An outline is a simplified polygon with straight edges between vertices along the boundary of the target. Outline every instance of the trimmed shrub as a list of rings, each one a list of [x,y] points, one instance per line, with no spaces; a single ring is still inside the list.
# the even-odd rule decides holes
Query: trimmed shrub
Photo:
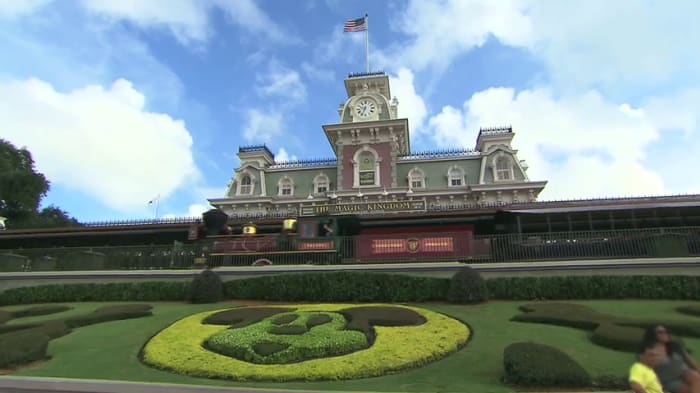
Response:
[[[503,356],[504,382],[522,386],[574,387],[579,388],[591,386],[592,382],[591,376],[575,361],[565,353],[551,346],[535,343],[520,342],[512,344],[505,348]]]
[[[300,335],[305,333],[309,330],[305,326],[293,325],[285,325],[281,326],[273,326],[269,331],[270,333],[280,335]]]
[[[298,318],[298,315],[294,314],[285,314],[287,315],[282,315],[272,320],[272,323],[278,325],[282,325],[290,323],[294,321]]]
[[[9,289],[0,293],[0,305],[71,302],[106,301],[183,301],[189,299],[190,282],[166,282],[156,281],[150,282],[108,283],[102,284],[57,284],[15,288]]]
[[[695,316],[700,316],[700,306],[696,305],[689,305],[685,306],[681,306],[676,308],[676,311],[681,312],[679,313]]]
[[[204,319],[202,323],[206,324],[221,325],[230,325],[237,328],[244,327],[262,320],[271,316],[291,311],[294,309],[289,308],[266,307],[241,307],[215,313]]]
[[[505,277],[486,280],[491,298],[501,300],[565,300],[622,299],[626,298],[641,299],[700,300],[700,276],[675,276],[657,275],[627,276],[620,275],[616,276],[568,276],[528,277]]]
[[[221,301],[223,298],[223,284],[219,275],[210,269],[206,269],[193,279],[191,286],[191,303],[215,303]]]
[[[37,306],[19,310],[13,312],[14,318],[20,318],[25,317],[46,315],[58,313],[70,310],[71,307],[63,305],[46,305],[42,306]]]
[[[486,283],[478,272],[470,267],[463,267],[456,273],[452,277],[447,295],[447,300],[452,303],[471,304],[484,302],[488,300],[488,289]]]
[[[319,314],[309,317],[309,318],[306,323],[306,327],[309,329],[313,328],[313,327],[325,324],[331,321],[332,320],[328,315],[324,314]]]
[[[135,318],[152,315],[152,306],[140,304],[131,304],[127,305],[108,306],[102,307],[89,314],[69,318],[65,320],[66,325],[72,328],[95,324],[103,322],[127,319]]]
[[[428,277],[419,277],[397,274],[354,272],[325,272],[321,273],[293,273],[265,276],[229,281],[224,284],[225,297],[229,299],[247,299],[293,301],[338,302],[346,301],[357,302],[418,302],[445,299],[449,285],[449,279]]]
[[[46,358],[46,352],[50,339],[48,336],[37,331],[19,331],[0,335],[0,367],[5,368],[27,363]]]
[[[89,314],[76,316],[65,319],[55,319],[38,323],[9,325],[0,324],[0,367],[11,367],[46,358],[46,349],[49,341],[70,333],[72,328],[108,321],[126,319],[152,315],[150,305],[140,304],[129,304],[125,305],[109,306],[102,307]],[[70,308],[56,304],[55,306],[41,306],[15,311],[19,316],[38,315],[45,315],[51,312],[64,311]]]
[[[570,327],[589,330],[594,329],[599,326],[601,320],[607,320],[608,316],[597,312],[589,307],[582,305],[566,303],[542,303],[540,304],[528,304],[520,306],[519,309],[525,313],[511,317],[511,321],[539,323]]]
[[[593,335],[591,337],[591,341],[598,345],[617,350],[632,352],[639,349],[639,345],[642,341],[644,330],[638,327],[624,326],[611,323],[601,323],[594,331]]]

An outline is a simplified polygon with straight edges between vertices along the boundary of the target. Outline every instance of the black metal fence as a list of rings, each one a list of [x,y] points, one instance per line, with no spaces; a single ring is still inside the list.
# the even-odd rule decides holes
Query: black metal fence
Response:
[[[496,262],[590,259],[672,257],[700,256],[700,227],[681,227],[606,231],[566,232],[521,235],[517,234],[472,237],[462,233],[423,233],[369,235],[308,239],[273,239],[277,246],[270,247],[270,235],[237,238],[240,243],[235,250],[217,250],[212,239],[196,244],[90,247],[45,248],[0,250],[0,271],[33,271],[185,269],[206,266],[245,266],[269,264],[279,265],[312,264],[377,263],[450,261],[489,263]]]

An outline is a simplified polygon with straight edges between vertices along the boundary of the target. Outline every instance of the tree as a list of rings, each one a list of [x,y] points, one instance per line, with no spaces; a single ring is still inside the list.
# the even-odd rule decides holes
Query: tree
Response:
[[[0,139],[0,216],[7,218],[8,228],[50,227],[70,225],[79,223],[74,218],[69,217],[67,213],[54,206],[50,206],[39,211],[40,202],[46,195],[50,188],[50,183],[43,174],[36,171],[31,153],[25,147],[18,149],[8,141]]]

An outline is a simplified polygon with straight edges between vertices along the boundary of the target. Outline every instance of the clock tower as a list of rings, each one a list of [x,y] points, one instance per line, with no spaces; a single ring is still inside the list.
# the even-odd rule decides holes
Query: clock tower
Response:
[[[409,154],[410,144],[407,119],[397,119],[398,100],[391,95],[388,75],[380,73],[370,73],[352,74],[344,81],[348,98],[338,109],[340,123],[323,126],[325,133],[338,159],[337,178],[337,190],[339,194],[358,195],[379,193],[380,191],[397,187],[397,178],[396,163],[397,157]]]

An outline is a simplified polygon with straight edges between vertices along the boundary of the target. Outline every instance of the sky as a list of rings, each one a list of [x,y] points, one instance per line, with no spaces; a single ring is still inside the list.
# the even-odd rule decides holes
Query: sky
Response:
[[[413,151],[474,146],[479,128],[512,126],[518,158],[527,162],[529,179],[549,181],[539,200],[550,200],[699,193],[700,141],[700,25],[687,18],[700,14],[700,2],[689,0],[664,1],[548,0],[406,0],[402,1],[344,0],[0,0],[0,137],[32,151],[37,169],[49,178],[52,187],[42,205],[55,204],[83,222],[143,218],[196,216],[208,208],[207,198],[222,197],[238,163],[238,146],[265,144],[275,153],[277,161],[334,157],[320,126],[338,122],[337,107],[347,99],[342,80],[350,73],[365,71],[365,33],[342,33],[343,21],[369,15],[370,70],[389,74],[392,92],[399,102],[399,117],[408,117]]]

